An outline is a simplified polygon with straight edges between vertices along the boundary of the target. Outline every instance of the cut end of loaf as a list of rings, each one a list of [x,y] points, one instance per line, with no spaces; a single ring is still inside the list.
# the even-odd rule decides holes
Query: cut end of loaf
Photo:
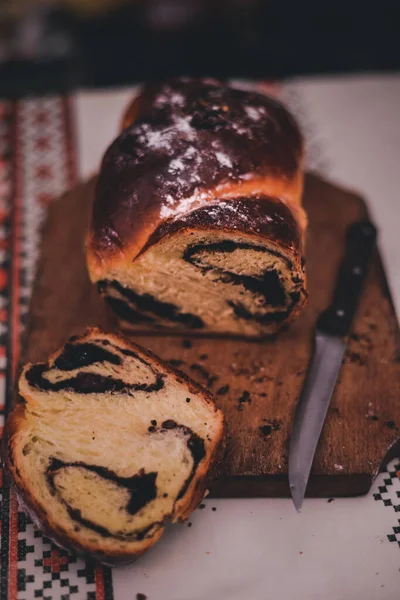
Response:
[[[213,463],[223,432],[223,418],[207,392],[142,349],[129,344],[117,336],[91,329],[79,338],[73,338],[47,362],[25,366],[20,379],[20,394],[23,400],[11,415],[6,427],[5,436],[7,468],[22,499],[34,519],[60,544],[75,551],[90,555],[110,564],[132,560],[148,549],[161,535],[166,521],[176,521],[185,518],[201,499],[205,491],[206,477]]]
[[[302,234],[289,208],[280,200],[261,196],[252,198],[239,198],[215,202],[165,223],[157,229],[140,254],[133,262],[127,260],[104,269],[97,282],[99,290],[119,318],[124,328],[135,330],[177,331],[183,333],[233,335],[249,337],[263,337],[273,334],[300,312],[307,298],[304,262],[302,255]]]

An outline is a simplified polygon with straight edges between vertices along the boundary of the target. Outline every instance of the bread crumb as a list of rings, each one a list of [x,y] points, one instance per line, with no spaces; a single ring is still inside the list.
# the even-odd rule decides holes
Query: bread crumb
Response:
[[[176,359],[171,359],[168,361],[171,366],[176,367],[182,366],[184,364],[182,360]]]
[[[225,395],[229,390],[229,385],[225,385],[225,386],[220,387],[216,393],[218,395]]]

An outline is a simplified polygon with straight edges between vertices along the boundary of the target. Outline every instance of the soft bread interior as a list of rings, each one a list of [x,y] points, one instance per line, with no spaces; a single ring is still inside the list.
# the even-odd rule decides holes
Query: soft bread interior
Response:
[[[18,466],[20,477],[29,483],[29,492],[48,520],[84,547],[101,547],[106,552],[115,550],[116,541],[120,552],[134,552],[150,539],[159,537],[164,520],[176,520],[182,513],[195,484],[198,470],[207,467],[221,432],[222,417],[212,404],[199,395],[188,392],[187,386],[141,355],[98,335],[95,339],[70,343],[46,365],[27,365],[20,380],[20,393],[26,400],[24,423],[13,442],[14,452],[13,460]],[[101,392],[102,383],[107,391]]]
[[[304,275],[280,247],[264,238],[255,241],[247,236],[234,232],[193,230],[166,237],[139,256],[129,268],[111,268],[106,278],[99,286],[109,303],[124,321],[142,327],[178,328],[252,336],[275,331],[302,298]]]

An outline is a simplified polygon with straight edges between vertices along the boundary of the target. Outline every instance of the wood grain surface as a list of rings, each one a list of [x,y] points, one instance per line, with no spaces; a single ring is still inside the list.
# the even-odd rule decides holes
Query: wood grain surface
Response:
[[[345,231],[350,223],[366,214],[365,205],[360,198],[310,175],[306,179],[304,204],[309,216],[307,255],[310,302],[303,315],[287,330],[272,340],[260,343],[231,339],[190,338],[175,336],[135,335],[135,341],[149,348],[210,389],[226,416],[228,429],[226,454],[212,488],[214,496],[287,496],[288,445],[295,405],[301,390],[312,349],[313,330],[317,316],[330,302],[338,266],[343,252]],[[382,462],[399,439],[400,425],[400,363],[399,330],[379,256],[376,251],[367,280],[327,419],[316,454],[308,491],[309,495],[322,496],[363,494],[367,492]],[[115,328],[114,321],[87,275],[83,249],[94,185],[93,181],[82,185],[51,205],[44,228],[38,270],[31,303],[24,361],[42,361],[72,335],[80,332],[90,325],[98,325],[110,331]]]

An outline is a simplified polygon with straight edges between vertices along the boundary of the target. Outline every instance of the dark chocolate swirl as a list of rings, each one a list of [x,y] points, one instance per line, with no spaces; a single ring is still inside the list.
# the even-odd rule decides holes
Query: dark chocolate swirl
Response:
[[[156,522],[144,528],[128,533],[121,531],[113,532],[102,525],[82,515],[81,510],[70,505],[62,495],[61,491],[57,488],[56,481],[57,474],[63,469],[77,469],[94,473],[105,480],[111,482],[121,488],[129,491],[129,499],[127,505],[120,508],[130,515],[135,515],[161,493],[156,486],[158,472],[146,472],[144,468],[131,477],[121,477],[106,467],[79,462],[66,462],[53,457],[50,462],[46,472],[47,483],[53,495],[57,495],[58,499],[64,504],[72,520],[92,530],[104,537],[112,537],[120,539],[133,539],[141,540],[146,536],[151,535],[151,531],[155,532],[162,523]],[[189,475],[184,482],[175,500],[180,500],[186,492],[195,474],[197,467],[206,455],[204,440],[188,427],[177,423],[170,419],[163,422],[161,428],[153,427],[149,435],[156,433],[177,430],[183,433],[186,438],[186,444],[191,454],[193,462]]]
[[[59,391],[64,390],[71,391],[81,394],[94,394],[135,391],[143,391],[152,392],[160,390],[164,386],[163,376],[155,371],[151,364],[131,351],[114,347],[119,352],[132,357],[146,365],[155,378],[151,383],[146,382],[129,383],[122,380],[92,372],[84,371],[85,368],[97,363],[102,364],[106,362],[116,365],[122,365],[122,357],[117,353],[103,347],[105,343],[101,342],[102,346],[94,343],[68,343],[51,367],[48,363],[38,363],[30,367],[25,374],[28,385],[43,391]],[[70,377],[52,382],[45,375],[53,370],[60,370],[65,372],[72,371],[78,369],[83,369]],[[110,349],[114,346],[109,343]]]
[[[104,467],[96,465],[90,465],[83,462],[64,462],[58,459],[53,458],[46,472],[47,480],[50,489],[66,507],[71,518],[75,521],[105,537],[115,537],[121,539],[129,537],[133,537],[140,540],[150,533],[150,530],[160,524],[154,523],[147,527],[128,534],[121,532],[112,532],[105,527],[89,519],[83,517],[80,510],[69,505],[57,489],[55,479],[60,470],[67,468],[78,469],[96,473],[100,477],[115,484],[120,487],[128,490],[130,494],[129,502],[124,509],[128,514],[133,515],[137,513],[149,503],[157,497],[157,490],[156,483],[157,473],[153,472],[147,473],[143,470],[131,477],[121,477],[112,471]]]

